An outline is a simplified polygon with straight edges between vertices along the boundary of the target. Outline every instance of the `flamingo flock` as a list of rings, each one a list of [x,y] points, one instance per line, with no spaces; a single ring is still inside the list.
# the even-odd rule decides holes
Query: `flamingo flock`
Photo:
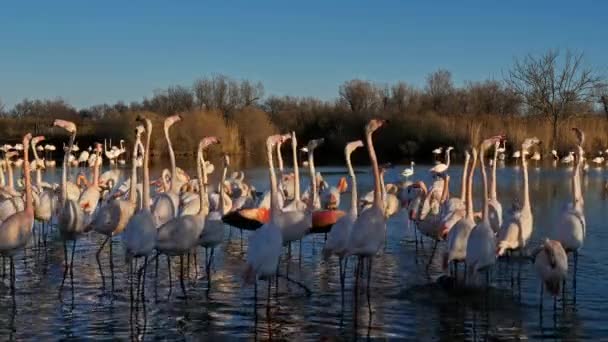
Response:
[[[505,211],[497,193],[496,163],[505,158],[505,135],[493,136],[466,150],[460,193],[454,196],[450,192],[450,154],[454,147],[440,148],[433,151],[437,164],[429,171],[434,180],[427,186],[422,180],[410,181],[414,174],[414,161],[401,174],[407,180],[397,184],[385,183],[385,172],[392,166],[380,164],[374,146],[374,138],[387,123],[378,119],[369,120],[363,131],[363,139],[348,142],[343,149],[350,185],[345,177],[331,187],[315,169],[314,154],[323,144],[323,139],[313,139],[300,149],[295,132],[267,136],[265,147],[270,188],[266,193],[258,193],[240,170],[229,175],[230,158],[221,152],[221,141],[213,135],[201,138],[195,155],[196,175],[193,179],[177,166],[169,129],[180,124],[181,116],[166,117],[162,129],[167,143],[170,165],[157,180],[151,180],[149,171],[152,125],[150,119],[139,116],[135,128],[129,177],[123,182],[115,169],[101,173],[104,158],[120,164],[126,149],[123,139],[116,149],[97,143],[75,156],[78,127],[72,122],[56,119],[52,125],[66,136],[60,183],[52,184],[43,181],[43,172],[49,165],[54,146],[41,144],[46,138],[25,134],[20,144],[2,146],[4,158],[0,167],[0,254],[9,260],[11,288],[14,294],[15,276],[14,258],[37,233],[39,243],[46,244],[46,236],[55,226],[63,244],[64,266],[60,295],[68,278],[74,283],[73,272],[77,241],[88,234],[97,234],[104,238],[96,252],[102,287],[107,288],[101,261],[103,251],[108,246],[111,286],[114,291],[114,239],[119,240],[130,275],[137,277],[137,290],[144,296],[147,268],[154,261],[157,275],[159,260],[164,257],[168,262],[169,296],[172,288],[171,259],[178,256],[180,262],[180,284],[184,298],[188,292],[183,272],[199,248],[204,249],[207,286],[211,291],[214,250],[224,242],[226,224],[251,233],[243,260],[243,286],[253,285],[256,301],[259,281],[267,281],[269,308],[272,282],[281,279],[296,284],[308,295],[312,292],[307,284],[289,276],[289,267],[284,273],[281,266],[291,258],[291,247],[312,234],[327,234],[322,253],[324,261],[338,258],[340,287],[343,305],[349,259],[354,260],[354,286],[358,289],[360,279],[365,279],[368,303],[373,292],[373,275],[382,265],[374,262],[386,245],[388,219],[406,219],[415,223],[416,247],[426,236],[434,242],[428,269],[440,243],[445,243],[442,270],[459,286],[477,288],[491,286],[492,271],[498,259],[518,254],[533,263],[541,281],[541,291],[546,290],[555,297],[563,291],[568,275],[569,256],[573,258],[572,283],[575,290],[579,253],[586,236],[585,210],[581,189],[581,175],[584,169],[584,132],[574,129],[577,141],[574,151],[567,156],[573,165],[571,177],[572,199],[566,203],[557,223],[539,246],[531,244],[534,221],[528,178],[528,160],[540,161],[539,140],[533,137],[524,140],[516,152],[524,183],[519,192],[522,200]],[[373,177],[373,190],[359,198],[356,177],[350,156],[363,147],[367,150]],[[478,167],[481,174],[481,209],[474,209],[474,175]],[[19,191],[14,181],[13,167],[18,167],[15,158],[22,153],[23,189]],[[281,147],[290,141],[292,172],[286,170]],[[339,210],[340,197],[348,187],[352,190],[348,212]],[[82,171],[75,180],[69,178],[69,170],[84,165],[92,169],[88,178]],[[307,190],[300,190],[300,165],[305,165],[310,183]],[[209,160],[209,154],[221,154],[222,166],[216,168]],[[210,184],[209,177],[217,169],[221,175],[216,184]],[[307,164],[299,160],[300,152],[307,153]],[[489,155],[492,169],[485,168]],[[438,160],[445,154],[445,163]]]

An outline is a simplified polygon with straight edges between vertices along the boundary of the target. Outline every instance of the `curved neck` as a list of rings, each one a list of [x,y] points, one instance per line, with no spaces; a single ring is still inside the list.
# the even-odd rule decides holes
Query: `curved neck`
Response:
[[[145,209],[150,209],[150,191],[149,160],[150,146],[152,125],[147,123],[146,128],[146,140],[144,152],[143,169],[143,180],[142,185],[143,189],[142,208]]]
[[[203,215],[206,209],[205,200],[207,196],[207,190],[205,184],[204,176],[207,172],[206,168],[206,164],[204,158],[203,149],[199,148],[197,159],[197,175],[200,195],[199,193],[199,203],[200,205],[198,213],[199,215]],[[221,193],[220,191],[220,207],[221,205]]]
[[[276,175],[274,169],[272,150],[272,145],[267,145],[267,155],[269,171],[271,190],[271,217],[274,217],[278,212],[279,208],[277,184]]]
[[[278,163],[279,175],[281,178],[281,180],[284,173],[284,166],[281,149],[282,143],[277,143],[276,147],[277,153]]]
[[[380,177],[381,195],[381,199],[383,203],[386,201],[386,186],[384,180],[385,169],[380,172]]]
[[[448,199],[449,195],[449,182],[450,178],[449,176],[444,179],[442,192],[441,196],[440,203],[443,203]]]
[[[73,146],[75,140],[76,132],[73,132],[70,137],[69,143],[68,144],[68,148],[65,150],[64,155],[63,165],[62,172],[62,194],[61,199],[64,203],[67,199],[67,172],[69,161],[70,152]]]
[[[466,214],[468,219],[474,222],[473,194],[473,182],[476,164],[477,162],[477,157],[476,152],[473,156],[469,173],[467,179],[466,208]]]
[[[524,151],[522,148],[521,160],[522,158],[522,164],[523,176],[524,186],[523,197],[524,195],[522,210],[525,210],[530,211],[529,187],[527,163],[527,162]]]
[[[136,197],[137,185],[137,164],[134,159],[132,162],[131,168],[131,181],[130,185],[129,202],[133,204],[136,204],[137,196]],[[137,155],[138,148],[138,144],[140,144],[140,138],[136,136],[136,141],[133,148],[133,156]]]
[[[5,187],[6,185],[6,183],[4,171],[4,166],[0,165],[0,185],[1,187]],[[6,159],[5,157],[5,161],[6,163]]]
[[[347,150],[346,155],[346,161],[349,174],[351,178],[352,189],[351,192],[351,212],[355,214],[356,216],[358,213],[358,200],[357,185],[356,176],[353,169],[351,161],[351,155]]]
[[[467,186],[468,166],[470,158],[468,154],[466,154],[465,158],[465,162],[464,162],[462,175],[461,180],[461,191],[460,198],[462,203],[466,203],[464,202],[468,199],[467,198],[466,194]]]
[[[42,162],[39,158],[36,148],[37,148],[37,144],[34,143],[34,139],[31,142],[32,152],[33,150],[34,159],[36,162],[36,185],[40,188],[42,182],[42,174],[41,172]]]
[[[13,172],[10,159],[7,157],[5,157],[6,166],[7,168],[8,186],[10,189],[14,189],[14,179]]]
[[[308,153],[309,169],[311,180],[312,198],[310,203],[309,204],[309,208],[311,211],[314,210],[318,195],[317,184],[316,173],[314,163],[314,149],[310,149]]]
[[[220,180],[218,185],[219,197],[219,210],[220,214],[224,215],[225,205],[224,201],[225,203],[224,194],[225,196],[224,188],[224,184],[226,179],[228,166],[225,162],[224,165],[221,179]]]
[[[488,185],[487,176],[484,163],[485,151],[482,146],[480,153],[480,166],[482,175],[483,193],[482,191],[483,199],[483,221],[489,224],[489,219],[488,196]]]
[[[296,202],[300,202],[301,197],[300,196],[300,184],[299,169],[297,153],[297,141],[295,137],[295,134],[292,134],[292,149],[293,157],[294,179],[294,198]]]
[[[582,205],[583,201],[582,202],[581,186],[580,182],[581,180],[582,156],[582,148],[578,147],[578,152],[576,156],[576,162],[572,178],[573,206],[576,208],[581,205]]]
[[[99,182],[100,173],[101,163],[97,162],[100,157],[99,155],[96,159],[94,167],[94,171],[93,175],[92,186],[97,187]]]
[[[382,200],[381,185],[380,173],[377,160],[372,138],[372,132],[366,132],[366,140],[368,152],[370,160],[372,167],[374,178],[374,205],[381,209],[383,208]]]
[[[497,185],[496,170],[497,170],[498,148],[499,145],[497,143],[494,147],[493,161],[492,168],[492,174],[490,186],[490,191],[489,195],[490,199],[495,200],[497,199],[497,193],[496,189]]]
[[[451,151],[450,149],[446,149],[446,167],[449,167],[450,165],[450,151]]]
[[[167,144],[169,153],[171,168],[171,185],[170,190],[174,192],[178,192],[177,185],[177,176],[175,156],[169,134],[169,130],[170,126],[165,125],[164,130],[165,137]]]
[[[25,182],[25,189],[26,195],[25,202],[26,200],[25,207],[25,211],[30,214],[33,214],[33,205],[32,188],[29,159],[29,140],[27,137],[23,139],[24,153],[24,166],[23,166]]]

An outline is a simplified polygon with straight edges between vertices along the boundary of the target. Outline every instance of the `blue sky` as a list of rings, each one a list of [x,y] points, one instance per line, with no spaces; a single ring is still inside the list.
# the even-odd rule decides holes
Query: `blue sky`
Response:
[[[0,4],[0,99],[10,106],[24,98],[62,98],[79,107],[107,102],[140,100],[157,89],[177,84],[190,85],[196,78],[215,73],[263,81],[267,94],[313,96],[329,99],[336,97],[339,84],[349,79],[358,78],[381,82],[403,80],[420,87],[428,73],[439,68],[449,68],[457,82],[490,78],[500,79],[515,57],[544,51],[549,48],[568,48],[585,53],[587,63],[606,73],[608,52],[606,20],[608,1],[419,1],[260,1],[68,1],[16,1]]]

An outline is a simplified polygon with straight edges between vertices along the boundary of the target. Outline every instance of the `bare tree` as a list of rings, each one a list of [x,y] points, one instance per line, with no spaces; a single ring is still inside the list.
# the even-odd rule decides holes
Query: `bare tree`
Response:
[[[436,112],[444,112],[448,110],[448,104],[451,100],[450,98],[454,91],[454,89],[451,72],[444,69],[440,69],[427,76],[426,92],[431,102],[432,109]]]
[[[381,96],[375,85],[370,82],[357,79],[346,81],[346,82],[340,86],[339,91],[341,99],[347,103],[350,110],[355,113],[370,112],[374,111],[377,106],[381,104]]]
[[[602,108],[608,120],[608,83],[602,82],[598,82],[596,85],[595,90],[595,94],[597,97],[599,103],[602,107]]]
[[[5,109],[5,106],[1,99],[0,100],[0,116],[3,116],[5,112],[4,113]]]
[[[258,82],[254,84],[247,80],[241,81],[240,90],[240,95],[242,99],[244,107],[250,106],[254,104],[264,96],[264,88],[262,83]]]
[[[517,94],[521,96],[524,102],[533,113],[537,113],[548,118],[552,125],[552,145],[554,149],[557,144],[557,134],[558,126],[561,120],[575,113],[575,109],[581,104],[590,102],[593,95],[593,90],[599,79],[593,73],[592,69],[583,66],[583,54],[577,54],[567,51],[562,62],[558,61],[560,54],[558,50],[550,50],[544,54],[537,57],[530,54],[521,60],[517,59],[513,67],[509,72],[506,81],[510,88]]]

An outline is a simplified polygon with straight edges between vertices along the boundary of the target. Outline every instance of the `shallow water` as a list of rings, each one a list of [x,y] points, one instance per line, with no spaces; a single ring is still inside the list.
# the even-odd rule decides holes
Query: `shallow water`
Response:
[[[17,276],[16,293],[14,300],[8,287],[8,276],[0,287],[0,336],[12,339],[144,339],[241,338],[313,340],[330,337],[346,339],[372,337],[430,340],[542,339],[555,340],[580,340],[608,338],[606,280],[608,249],[602,247],[608,239],[605,222],[608,206],[603,188],[606,171],[591,169],[583,182],[588,230],[585,246],[580,252],[576,301],[569,283],[565,302],[559,301],[554,312],[552,298],[544,297],[544,310],[539,310],[539,281],[530,262],[498,262],[492,277],[492,287],[488,292],[448,293],[433,282],[441,272],[441,258],[436,254],[427,275],[425,265],[431,253],[431,240],[417,247],[403,213],[389,219],[386,250],[374,260],[369,311],[366,292],[354,297],[351,261],[347,278],[345,306],[341,308],[340,291],[336,260],[322,261],[323,235],[308,236],[303,240],[300,260],[299,244],[295,244],[289,264],[289,275],[312,288],[312,296],[305,296],[302,290],[281,280],[277,290],[273,283],[270,311],[266,311],[266,282],[260,282],[256,309],[252,287],[243,287],[240,276],[243,266],[249,233],[226,227],[226,241],[215,253],[211,288],[209,292],[203,269],[204,251],[199,251],[197,273],[192,265],[186,281],[187,298],[183,297],[176,277],[179,273],[179,258],[172,258],[173,292],[168,298],[167,264],[164,257],[160,261],[158,284],[154,286],[154,265],[148,268],[145,303],[131,301],[127,271],[119,237],[113,238],[115,287],[112,293],[107,248],[101,255],[107,286],[103,287],[94,255],[103,238],[93,233],[79,240],[76,247],[73,286],[69,281],[59,297],[58,293],[63,271],[63,247],[54,230],[45,248],[30,244],[25,252],[16,256]],[[564,168],[535,169],[530,168],[530,189],[535,222],[533,244],[543,238],[570,195],[569,170]],[[504,208],[508,208],[522,187],[521,169],[501,166],[498,171],[498,194]],[[246,174],[259,191],[267,188],[267,170],[253,169]],[[335,184],[345,170],[341,168],[319,168],[330,184]],[[365,167],[358,175],[360,194],[371,189],[371,175]],[[459,194],[460,166],[451,169],[453,195]],[[398,180],[402,166],[388,171],[387,182]],[[428,179],[425,166],[417,167],[414,179]],[[511,273],[516,274],[521,264],[520,287],[516,278],[511,286]],[[341,206],[348,207],[350,193],[342,197]],[[58,170],[45,177],[58,177]],[[284,274],[287,260],[281,266]]]

